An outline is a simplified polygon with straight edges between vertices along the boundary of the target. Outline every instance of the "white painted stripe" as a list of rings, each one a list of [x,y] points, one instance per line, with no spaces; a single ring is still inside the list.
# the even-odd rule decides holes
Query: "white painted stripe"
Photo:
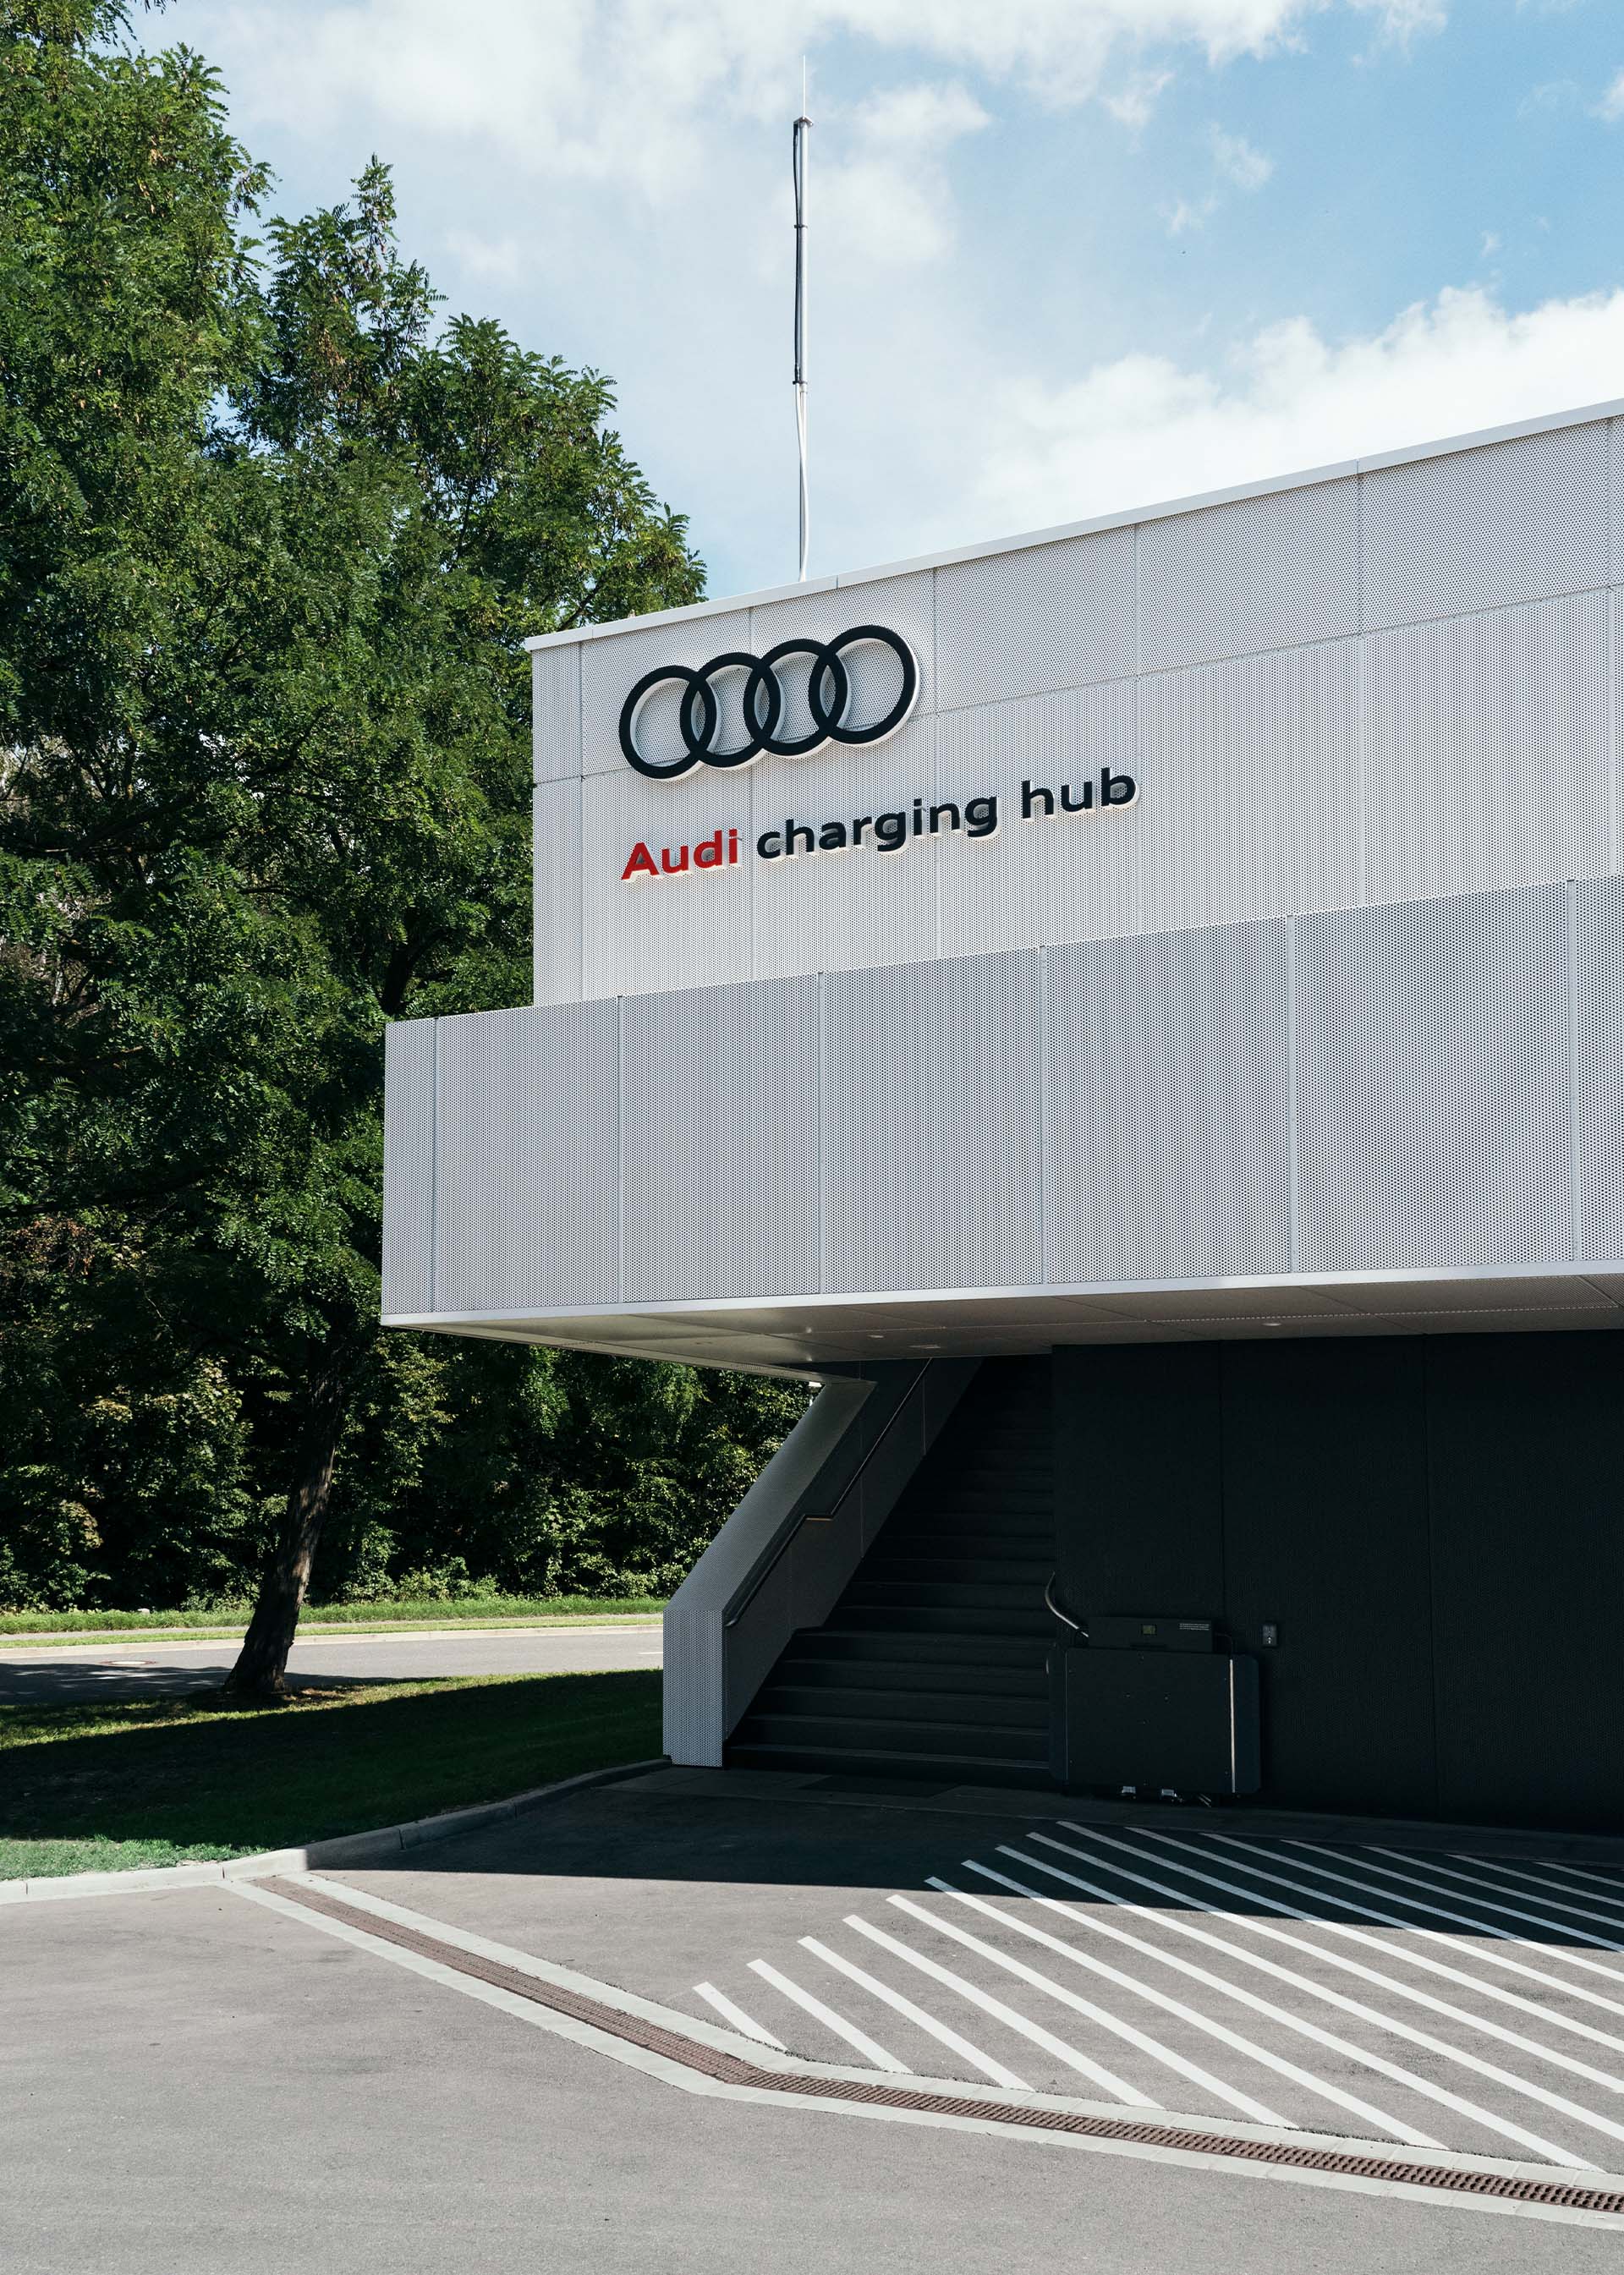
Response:
[[[1292,1944],[1328,1964],[1414,2004],[1576,2075],[1610,2092],[1624,2094],[1624,2079],[1526,2036],[1487,2017],[1476,2014],[1380,1970],[1303,1938],[1288,1938]],[[1232,1880],[1197,1872],[1191,1876],[1270,1911],[1313,1925],[1333,1925],[1317,1921],[1313,1915]],[[1191,1841],[1158,1833],[1151,1835],[1165,1847],[1191,1852],[1206,1862],[1224,1863]],[[1190,1868],[1169,1859],[1172,1870],[1189,1871]]]
[[[967,1858],[965,1868],[1057,1913],[1073,1925],[1083,1925],[1277,2020],[1281,2011],[1253,1993],[1228,1984],[1196,1962],[1165,1952],[1110,1923],[1077,1913],[1025,1883]],[[1395,2138],[1418,2147],[1437,2147],[1435,2140],[1288,2060],[1192,2009],[1186,2009],[1190,2020],[1202,2029],[1233,2044],[1238,2051]],[[1084,1964],[1092,1963],[1074,1946],[1029,1924],[996,1911],[983,1900],[933,1879],[932,1885],[956,1894],[960,1901],[990,1912],[1005,1924]],[[1304,2032],[1333,2047],[1337,2043],[1310,2025]],[[1124,1907],[1138,1916],[1149,1908]]]
[[[1457,1903],[1470,1900],[1484,1910],[1500,1912],[1521,1920],[1546,1927],[1555,1933],[1592,1947],[1617,1951],[1624,1947],[1539,1914],[1475,1894],[1464,1899],[1437,1881],[1422,1878],[1414,1873],[1398,1871],[1392,1866],[1368,1863],[1364,1868],[1386,1878],[1453,1897]],[[1598,1962],[1590,1962],[1616,1982],[1620,1979],[1613,1970],[1600,1968]],[[1560,1951],[1549,1951],[1549,1946],[1540,1946],[1553,1957],[1564,1957],[1569,1955]],[[1362,1853],[1368,1856],[1379,1852],[1368,1850]],[[1457,1879],[1464,1876],[1453,1875]]]
[[[1149,2109],[1158,2105],[1148,2097],[1039,2025],[1033,2022],[970,1982],[856,1916],[848,1916],[846,1924],[961,1996],[1073,2069],[1089,2077],[1126,2105]]]
[[[1544,1861],[1544,1869],[1552,1872],[1557,1872],[1612,1890],[1624,1899],[1624,1879],[1619,1873],[1589,1869],[1562,1860],[1551,1859]]]
[[[1243,1854],[1231,1859],[1231,1867],[1271,1885],[1294,1891],[1321,1905],[1332,1903],[1399,1930],[1407,1939],[1401,1944],[1324,1916],[1323,1910],[1304,1913],[1291,1906],[1274,1904],[1271,1908],[1311,1922],[1325,1932],[1352,1939],[1384,1956],[1462,1984],[1477,1994],[1514,2007],[1554,2028],[1563,2029],[1619,2053],[1624,2053],[1624,2039],[1492,1983],[1468,1969],[1430,1956],[1414,1947],[1416,1939],[1425,1937],[1455,1949],[1456,1944],[1438,1931],[1411,1927],[1396,1916],[1316,1888],[1310,1884],[1257,1864]],[[1480,1955],[1565,1992],[1571,1986],[1492,1953]],[[1229,1836],[1206,1835],[1205,1840],[1221,1842],[1226,1848],[1243,1849],[1247,1845]],[[1267,1903],[1260,1895],[1251,1900]]]
[[[863,2054],[874,2067],[896,2075],[912,2075],[906,2066],[812,1995],[764,1961],[751,1961],[751,1969],[786,1997],[809,2013]]]
[[[1501,1878],[1497,1871],[1478,1863],[1469,1871],[1439,1863],[1430,1857],[1424,1860],[1430,1869],[1470,1886],[1484,1886],[1528,1901],[1522,1890]],[[1605,1913],[1586,1905],[1548,1895],[1545,1900],[1552,1909],[1593,1920],[1617,1931],[1620,1923]],[[1395,1858],[1400,1862],[1415,1863],[1417,1858],[1378,1847],[1371,1853]],[[1617,1943],[1607,1943],[1605,1947],[1618,1950],[1624,1947]],[[1579,1892],[1567,1891],[1568,1897]]]
[[[1310,1844],[1295,1843],[1298,1853],[1289,1860],[1298,1868],[1343,1886],[1354,1887],[1415,1910],[1464,1924],[1463,1931],[1446,1931],[1413,1924],[1400,1918],[1395,1923],[1408,1937],[1436,1942],[1458,1952],[1469,1952],[1480,1964],[1499,1966],[1613,2014],[1624,2015],[1624,2003],[1508,1955],[1499,1945],[1526,1952],[1545,1953],[1549,1946],[1521,1937],[1511,1931],[1444,1907],[1422,1901],[1335,1870],[1304,1853]],[[1370,1917],[1388,1921],[1394,1916],[1338,1897],[1326,1899]],[[1617,1980],[1603,1965],[1565,1952],[1559,1956]],[[1212,1834],[1205,1837],[1238,1847],[1233,1837]],[[1341,1855],[1340,1851],[1320,1850],[1319,1855]]]
[[[1507,2071],[1477,2055],[1304,1976],[1311,1994],[1374,2022],[1387,2030],[1566,2115],[1590,2128],[1624,2141],[1624,2126],[1536,2082]],[[1243,1914],[1225,1913],[1220,1916],[1250,1931],[1380,1984],[1386,1979],[1356,1963],[1286,1931]],[[1255,1903],[1269,1901],[1235,1884],[1167,1857],[1167,1868]],[[1455,2019],[1472,2020],[1412,1989],[1405,1994]],[[1144,1853],[1108,1835],[1091,1832],[1087,1837],[1137,1856]],[[1514,2035],[1479,2019],[1474,2026],[1501,2037]],[[1165,1845],[1187,1846],[1160,1833],[1152,1836]],[[1545,2047],[1533,2047],[1538,2056],[1550,2059]]]
[[[956,1924],[940,1918],[910,1899],[895,1893],[888,1901],[902,1910],[1121,2037],[1155,2060],[1258,2122],[1289,2128],[1292,2121],[1140,2030]],[[1093,1961],[1091,1970],[1189,2019],[1189,2011],[1177,2001],[1147,1990],[1104,1962]],[[993,1917],[1002,1924],[1001,1916],[993,1911]]]
[[[1581,2165],[1586,2161],[1517,2124],[1382,2056],[1341,2040],[1341,2050],[1362,2064],[1503,2135],[1518,2141],[1550,2160],[1567,2165]],[[1264,1956],[1182,1921],[1157,1913],[1159,1923],[1166,1929],[1197,1939],[1223,1952],[1226,1956],[1290,1984],[1392,2033],[1436,2051],[1453,2052],[1405,2024],[1394,2022],[1379,2014]],[[1241,1921],[1189,1892],[1034,1833],[1033,1840],[1172,1898],[1181,1906],[1241,1925],[1255,1925],[1261,1932],[1280,1934],[1261,1924]],[[1078,1883],[1119,1904],[1123,1901],[1087,1884]],[[1042,1861],[1011,1851],[1023,1863],[1041,1864]],[[1489,2067],[1468,2057],[1465,2067]],[[1086,1833],[1087,1830],[1069,1825],[1067,1828]]]
[[[963,2060],[1000,2084],[1029,2091],[1032,2090],[1026,2082],[903,1995],[812,1937],[799,1939],[804,1947],[958,2054]]]
[[[1495,1859],[1495,1869],[1500,1874],[1530,1885],[1544,1894],[1571,1896],[1583,1894],[1605,1903],[1606,1910],[1591,1916],[1602,1918],[1613,1927],[1624,1927],[1624,1889],[1609,1898],[1592,1890],[1552,1878],[1552,1868],[1533,1869],[1514,1866]]]
[[[784,2043],[751,2019],[741,2008],[714,1985],[706,1982],[695,1984],[696,1993],[704,1999],[738,2032],[758,2043],[787,2052]]]

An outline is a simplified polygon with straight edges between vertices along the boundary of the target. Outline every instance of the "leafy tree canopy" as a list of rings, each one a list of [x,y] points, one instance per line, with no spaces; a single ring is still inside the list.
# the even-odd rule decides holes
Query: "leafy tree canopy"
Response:
[[[341,204],[254,234],[268,178],[229,134],[219,80],[195,53],[130,50],[121,11],[95,0],[0,4],[0,1600],[190,1601],[240,1590],[263,1568],[256,1682],[274,1684],[331,1503],[322,1589],[374,1586],[404,1570],[467,1572],[524,1589],[669,1585],[799,1404],[795,1393],[748,1380],[378,1332],[381,1030],[389,1018],[488,1009],[526,999],[530,936],[528,632],[693,601],[704,587],[683,518],[659,503],[614,431],[608,380],[523,349],[492,321],[442,314],[427,273],[400,253],[389,170],[374,159]]]

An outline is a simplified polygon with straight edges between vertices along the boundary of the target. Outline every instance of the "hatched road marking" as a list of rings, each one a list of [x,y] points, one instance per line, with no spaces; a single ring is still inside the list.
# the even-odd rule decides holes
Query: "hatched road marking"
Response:
[[[748,1961],[754,1977],[879,2067],[900,2072],[939,2067],[943,2044],[974,2075],[1019,2083],[1005,2056],[1023,2044],[1033,2090],[1060,2092],[1079,2073],[1129,2108],[1166,2107],[1176,2074],[1179,2102],[1203,2114],[1243,2118],[1286,2131],[1325,2131],[1333,2108],[1364,2137],[1470,2154],[1520,2153],[1549,2166],[1598,2169],[1600,2136],[1624,2143],[1624,2033],[1604,2025],[1624,2013],[1624,1878],[1542,1861],[1525,1866],[1396,1851],[1064,1824],[927,1874],[919,1890],[888,1893],[895,1934],[853,1913],[797,1943],[834,1976],[895,2015],[898,2053],[882,2053],[837,2005],[816,1999],[764,1958]],[[748,2034],[827,2059],[830,2048],[770,2008]],[[1074,2018],[1063,2037],[1037,2018],[1058,2003]],[[1381,2106],[1356,2090],[1372,2076],[1387,2081]],[[1063,1978],[1075,1968],[1091,1976],[1088,1998]],[[709,1982],[698,1993],[725,2014],[724,1994]],[[1238,2005],[1253,2018],[1243,2033],[1225,2018]],[[1308,2040],[1320,2053],[1311,2068],[1293,2058]],[[1164,1969],[1179,1979],[1171,1986],[1144,1979]],[[863,1965],[842,1944],[861,1938]],[[1469,2075],[1469,2095],[1447,2081]],[[1334,2029],[1316,2016],[1334,2008]]]

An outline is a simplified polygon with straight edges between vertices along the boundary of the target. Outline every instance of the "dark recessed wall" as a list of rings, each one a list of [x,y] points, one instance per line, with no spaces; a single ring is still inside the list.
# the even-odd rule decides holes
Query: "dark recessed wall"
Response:
[[[1614,1829],[1624,1824],[1624,1467],[1620,1459],[1624,1336],[1564,1334],[1309,1340],[1058,1349],[1054,1354],[1058,1567],[1062,1597],[1075,1611],[1211,1617],[1261,1664],[1265,1801],[1286,1806]],[[1264,1622],[1278,1626],[1278,1645],[1262,1644]]]

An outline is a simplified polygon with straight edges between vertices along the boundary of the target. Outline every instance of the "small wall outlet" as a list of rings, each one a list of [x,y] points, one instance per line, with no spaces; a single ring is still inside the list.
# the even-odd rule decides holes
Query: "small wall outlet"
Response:
[[[1280,1640],[1280,1632],[1278,1624],[1271,1621],[1264,1621],[1261,1626],[1261,1643],[1265,1647],[1276,1647]]]

